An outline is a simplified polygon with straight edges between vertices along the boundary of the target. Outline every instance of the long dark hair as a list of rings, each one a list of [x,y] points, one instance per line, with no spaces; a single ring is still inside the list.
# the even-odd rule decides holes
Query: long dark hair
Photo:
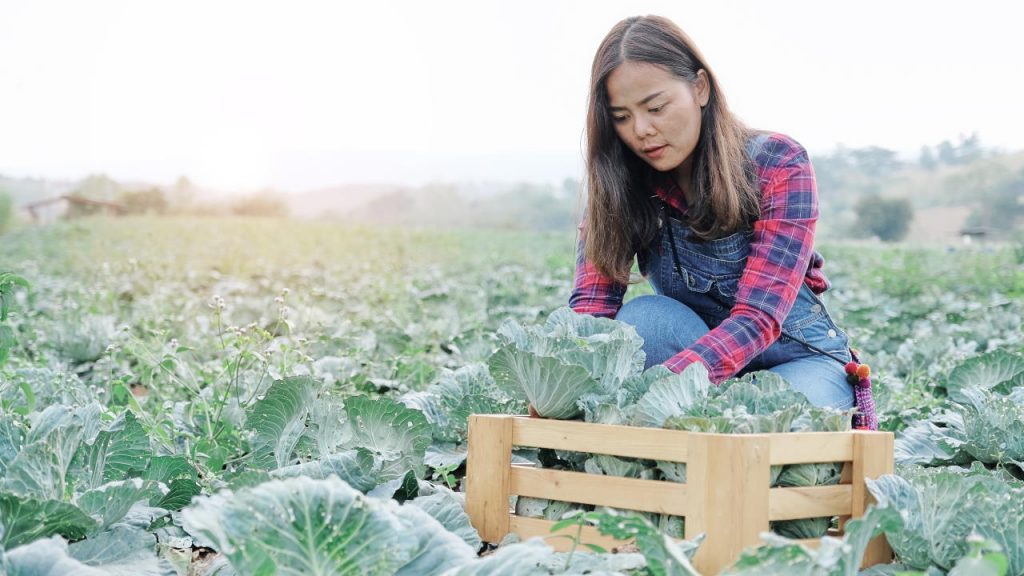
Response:
[[[752,164],[745,152],[746,139],[755,133],[731,113],[714,75],[692,40],[670,20],[658,16],[629,17],[615,25],[602,42],[593,61],[586,127],[587,153],[587,202],[584,245],[585,256],[605,276],[627,283],[634,254],[657,236],[659,200],[654,197],[653,187],[666,179],[633,153],[618,137],[609,108],[606,80],[615,69],[626,61],[656,64],[693,85],[703,68],[710,84],[710,98],[702,110],[700,135],[693,156],[691,188],[697,201],[687,209],[687,223],[699,237],[708,239],[721,237],[750,226],[759,216],[759,195]]]

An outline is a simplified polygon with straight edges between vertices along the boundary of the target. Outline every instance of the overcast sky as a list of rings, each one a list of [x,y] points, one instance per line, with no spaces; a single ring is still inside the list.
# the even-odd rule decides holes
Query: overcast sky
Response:
[[[651,13],[672,18],[699,44],[735,113],[753,126],[789,133],[814,153],[830,152],[839,143],[849,146],[879,145],[906,152],[977,131],[984,145],[1024,150],[1021,22],[1024,18],[1023,2],[903,1],[711,2],[663,1],[413,1],[337,2],[0,0],[0,175],[77,179],[91,172],[105,172],[117,179],[171,183],[180,173],[208,186],[297,190],[356,181],[390,181],[417,184],[432,180],[555,180],[579,174],[589,69],[596,46],[614,23],[627,16]]]

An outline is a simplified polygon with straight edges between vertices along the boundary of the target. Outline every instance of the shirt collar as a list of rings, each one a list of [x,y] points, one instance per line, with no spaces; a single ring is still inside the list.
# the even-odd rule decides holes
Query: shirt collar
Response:
[[[671,177],[666,176],[661,178],[659,183],[655,186],[655,194],[662,200],[681,213],[685,213],[687,208],[684,195],[682,191]]]

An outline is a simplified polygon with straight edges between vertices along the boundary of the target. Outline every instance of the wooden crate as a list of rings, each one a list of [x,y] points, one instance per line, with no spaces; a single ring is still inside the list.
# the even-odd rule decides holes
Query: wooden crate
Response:
[[[706,536],[694,559],[695,567],[704,574],[716,574],[736,561],[744,548],[762,544],[759,534],[769,530],[769,521],[839,515],[841,521],[860,516],[872,501],[864,480],[893,472],[893,434],[867,431],[737,435],[701,433],[500,415],[472,415],[469,424],[469,450],[466,480],[467,513],[484,542],[498,543],[509,531],[524,537],[543,536],[556,549],[567,549],[572,541],[549,532],[554,521],[517,516],[508,504],[511,494],[633,510],[684,516],[687,539],[704,532]],[[512,447],[544,448],[687,463],[687,483],[614,477],[511,465]],[[770,465],[825,462],[845,462],[841,484],[832,486],[770,488]],[[881,535],[871,542],[864,556],[863,567],[891,561],[892,551]],[[585,526],[581,541],[609,548],[624,544]],[[813,539],[802,542],[815,547],[820,541]]]

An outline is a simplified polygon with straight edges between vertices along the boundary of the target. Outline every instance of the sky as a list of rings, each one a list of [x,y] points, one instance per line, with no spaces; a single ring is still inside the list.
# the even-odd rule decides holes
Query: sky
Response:
[[[721,1],[399,1],[345,2],[0,0],[0,176],[73,179],[100,172],[119,180],[169,184],[182,174],[204,186],[295,191],[356,182],[388,182],[417,185],[432,181],[555,181],[582,175],[583,130],[591,61],[599,42],[617,21],[636,14],[668,16],[691,36],[705,56],[733,111],[751,126],[787,133],[816,155],[838,147],[884,146],[911,156],[923,146],[977,132],[984,146],[1024,150],[1020,106],[1024,99],[1020,35],[1024,3],[1013,1]]]

